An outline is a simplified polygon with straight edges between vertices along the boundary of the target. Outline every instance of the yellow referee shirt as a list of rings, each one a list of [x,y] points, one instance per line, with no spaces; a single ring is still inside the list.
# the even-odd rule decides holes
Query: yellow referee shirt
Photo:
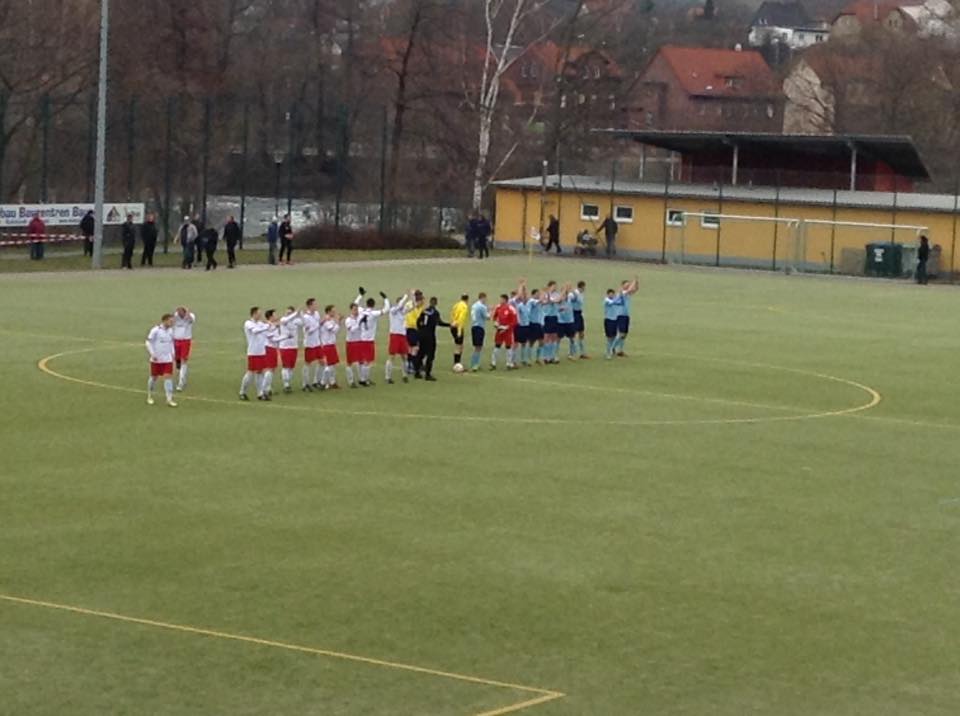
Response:
[[[464,334],[467,322],[469,318],[469,307],[467,303],[462,300],[453,305],[450,315],[450,320],[451,326],[457,329],[458,333]]]
[[[418,320],[425,308],[424,303],[418,306],[416,304],[411,311],[406,315],[405,324],[406,328],[409,329],[416,330]]]

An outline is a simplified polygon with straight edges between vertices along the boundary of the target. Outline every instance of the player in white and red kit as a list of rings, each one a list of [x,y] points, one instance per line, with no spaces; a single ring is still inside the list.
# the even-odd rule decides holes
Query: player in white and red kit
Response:
[[[186,306],[180,306],[174,311],[173,326],[173,333],[176,369],[180,370],[176,390],[181,391],[185,390],[187,384],[188,370],[188,363],[192,347],[192,331],[197,317]]]
[[[302,374],[302,391],[310,392],[321,387],[320,372],[322,361],[322,353],[320,339],[320,326],[323,319],[316,308],[316,299],[311,298],[306,301],[306,307],[302,315],[302,323],[304,338],[304,348],[305,362]]]
[[[397,303],[388,309],[389,321],[389,337],[388,356],[385,366],[385,379],[388,384],[393,384],[394,357],[401,357],[401,368],[404,383],[409,382],[408,367],[409,346],[406,334],[406,315],[413,310],[413,304],[407,301],[412,292],[397,299]]]
[[[153,392],[158,378],[163,378],[167,404],[171,407],[178,407],[174,399],[174,388],[172,379],[175,356],[175,348],[172,328],[174,323],[173,314],[164,314],[159,324],[153,327],[148,334],[145,344],[149,356],[150,368],[150,374],[147,386],[147,405],[154,405]]]
[[[258,400],[270,400],[263,393],[263,374],[266,363],[267,332],[271,329],[271,325],[261,320],[261,315],[259,307],[251,307],[250,312],[250,317],[244,324],[244,331],[247,343],[247,370],[242,380],[239,396],[241,400],[249,400],[247,393],[251,383],[255,383]]]
[[[361,345],[362,335],[361,317],[359,306],[355,302],[349,306],[350,314],[345,319],[344,324],[346,335],[346,370],[348,386],[352,388],[358,387],[354,377],[354,366],[359,364],[363,356],[363,349]]]
[[[268,309],[265,314],[265,318],[270,327],[266,334],[265,363],[264,367],[262,391],[267,398],[272,398],[272,384],[275,372],[279,365],[280,359],[279,347],[281,335],[279,320],[274,309]]]
[[[303,323],[301,313],[291,305],[287,310],[285,315],[280,320],[280,340],[279,345],[281,364],[282,368],[281,373],[285,393],[292,393],[292,380],[297,360],[300,333]]]
[[[376,339],[379,321],[380,317],[386,314],[390,307],[389,301],[385,293],[381,292],[380,294],[384,302],[383,309],[376,309],[376,301],[372,298],[366,299],[366,305],[360,309],[361,325],[360,349],[361,353],[359,364],[359,385],[366,387],[372,387],[375,383],[370,379],[371,367],[375,362],[376,356]],[[355,303],[361,306],[364,293],[360,294]]]
[[[333,304],[325,307],[324,318],[320,330],[321,347],[325,366],[323,373],[322,385],[325,390],[335,390],[339,389],[336,378],[336,367],[340,362],[339,353],[337,347],[337,335],[340,329],[340,317]]]

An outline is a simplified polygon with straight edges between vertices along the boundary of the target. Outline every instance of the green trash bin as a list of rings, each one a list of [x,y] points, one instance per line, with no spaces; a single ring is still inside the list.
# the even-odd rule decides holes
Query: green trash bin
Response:
[[[866,259],[864,271],[867,276],[876,276],[894,278],[902,276],[903,258],[903,249],[902,244],[888,243],[872,243],[866,245]]]

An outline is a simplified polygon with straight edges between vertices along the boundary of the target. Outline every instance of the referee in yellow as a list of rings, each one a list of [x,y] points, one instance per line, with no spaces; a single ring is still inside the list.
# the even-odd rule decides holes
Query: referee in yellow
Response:
[[[409,348],[408,361],[408,374],[413,374],[416,379],[422,378],[421,365],[419,332],[417,327],[419,319],[425,308],[423,293],[420,289],[414,291],[414,304],[412,309],[406,314],[405,323],[407,340]]]
[[[465,331],[470,314],[469,301],[469,296],[465,294],[460,297],[460,301],[454,304],[451,310],[450,317],[450,330],[455,345],[454,360],[454,365],[461,363],[462,356],[465,339]]]

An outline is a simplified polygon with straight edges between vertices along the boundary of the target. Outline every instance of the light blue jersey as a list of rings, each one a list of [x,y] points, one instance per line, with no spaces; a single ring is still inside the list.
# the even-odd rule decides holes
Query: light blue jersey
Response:
[[[621,294],[611,298],[606,296],[604,299],[604,316],[605,320],[610,320],[615,321],[620,317],[623,306],[623,295]]]
[[[543,310],[543,318],[554,318],[558,317],[558,304],[560,297],[560,293],[552,293],[548,295],[548,301],[542,304]]]
[[[518,320],[518,325],[524,327],[528,326],[530,323],[530,307],[528,302],[520,300],[512,302],[517,312]]]
[[[571,299],[572,294],[563,294],[557,306],[558,323],[569,324],[574,323],[574,317]]]
[[[527,302],[529,321],[532,324],[542,324],[543,314],[543,307],[540,301],[540,299],[535,297],[536,298],[530,298]]]
[[[583,293],[578,289],[571,293],[571,299],[570,301],[572,310],[575,312],[582,312],[584,305],[584,300]]]
[[[490,316],[488,307],[480,301],[477,301],[471,308],[471,327],[484,327]]]
[[[621,293],[622,302],[622,306],[620,315],[630,317],[630,307],[631,295],[625,292]]]

